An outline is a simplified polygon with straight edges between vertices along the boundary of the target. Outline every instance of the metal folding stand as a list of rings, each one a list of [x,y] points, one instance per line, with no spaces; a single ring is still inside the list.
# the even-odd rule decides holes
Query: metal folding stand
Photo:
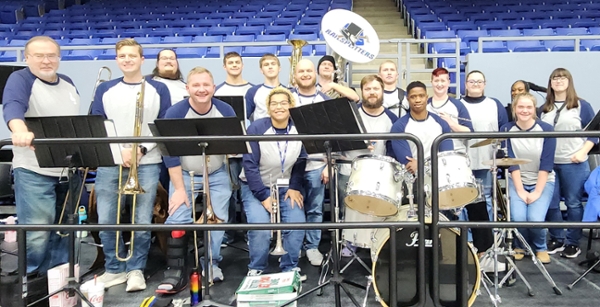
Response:
[[[600,265],[600,253],[591,251],[591,248],[594,236],[594,229],[590,227],[588,238],[587,250],[586,254],[587,259],[578,263],[580,266],[589,265],[588,269],[579,276],[570,284],[566,287],[570,290],[572,290],[574,286],[588,274],[598,266]],[[600,223],[600,218],[599,221]]]

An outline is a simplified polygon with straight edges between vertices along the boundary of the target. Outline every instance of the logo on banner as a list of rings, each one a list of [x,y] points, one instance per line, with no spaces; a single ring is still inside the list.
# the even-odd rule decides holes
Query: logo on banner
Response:
[[[333,50],[348,61],[360,63],[366,63],[375,59],[380,51],[379,39],[376,33],[370,24],[363,18],[355,13],[345,10],[336,9],[328,12],[324,17],[321,26],[321,30],[326,41]]]

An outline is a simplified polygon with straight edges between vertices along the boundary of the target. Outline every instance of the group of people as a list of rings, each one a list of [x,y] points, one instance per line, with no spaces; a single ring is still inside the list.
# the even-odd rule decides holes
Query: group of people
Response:
[[[225,82],[216,86],[212,73],[203,67],[193,68],[183,80],[175,51],[166,49],[158,54],[154,71],[149,77],[142,74],[143,49],[134,39],[123,39],[116,44],[116,61],[124,77],[102,83],[97,87],[90,113],[113,120],[117,136],[132,136],[138,96],[144,96],[142,135],[152,135],[147,124],[161,118],[186,119],[236,117],[233,107],[214,96],[244,96],[248,135],[298,134],[289,109],[342,96],[356,103],[366,133],[404,132],[416,135],[425,147],[425,159],[429,158],[432,141],[442,133],[479,131],[575,131],[585,127],[594,115],[591,105],[576,95],[571,74],[565,69],[556,69],[549,78],[546,102],[538,108],[535,97],[527,93],[516,94],[512,102],[513,121],[509,123],[505,108],[498,100],[484,95],[485,78],[482,72],[472,71],[466,77],[466,95],[459,100],[448,95],[449,72],[441,67],[432,72],[433,97],[428,97],[426,85],[417,81],[410,83],[404,91],[398,87],[398,70],[393,60],[380,64],[379,74],[365,76],[360,82],[361,98],[355,90],[339,82],[334,58],[326,55],[315,64],[302,58],[293,69],[295,88],[289,89],[278,80],[281,64],[274,54],[265,54],[258,63],[265,82],[254,86],[242,78],[243,59],[234,51],[224,56],[223,66],[227,74]],[[322,154],[307,154],[299,140],[273,142],[250,142],[251,153],[231,156],[212,155],[205,161],[199,156],[163,156],[154,143],[142,143],[137,148],[120,143],[123,171],[118,166],[98,168],[95,187],[100,225],[116,223],[119,181],[127,178],[130,166],[137,163],[140,183],[146,193],[137,195],[136,224],[150,224],[159,181],[169,192],[167,224],[192,224],[193,203],[200,189],[208,189],[214,214],[221,220],[234,224],[237,204],[241,201],[243,217],[248,223],[268,223],[276,202],[283,223],[322,222],[325,188],[331,177]],[[72,79],[57,72],[60,60],[60,46],[51,37],[39,36],[29,40],[25,48],[26,68],[11,74],[2,100],[5,120],[12,133],[17,214],[21,224],[56,224],[66,193],[62,169],[39,168],[32,146],[33,135],[26,126],[25,117],[79,115],[80,99]],[[569,221],[581,221],[583,184],[589,173],[587,154],[597,140],[580,138],[560,139],[509,139],[506,144],[508,157],[531,159],[531,163],[510,168],[511,215],[514,221],[562,221],[559,200],[564,196]],[[114,231],[101,231],[100,235],[105,256],[105,273],[97,278],[108,287],[126,282],[126,292],[146,289],[144,271],[151,242],[150,231],[134,232],[136,247],[130,260],[120,261],[115,253],[117,243]],[[490,167],[482,163],[495,157],[490,146],[470,148],[477,140],[450,140],[443,143],[440,151],[457,151],[468,154],[474,177],[482,179],[486,201],[466,205],[468,220],[489,220],[492,215]],[[27,241],[27,273],[44,275],[49,268],[67,261],[65,242],[54,232],[30,232]],[[173,230],[168,239],[167,262],[164,279],[156,291],[160,293],[177,293],[188,285],[188,232]],[[303,249],[311,265],[319,266],[324,259],[319,249],[321,230],[290,230],[282,232],[285,254],[280,260],[281,271],[299,271],[298,262]],[[550,262],[548,254],[561,251],[566,258],[578,257],[581,230],[550,229],[551,240],[547,245],[545,229],[520,229],[543,263]],[[407,140],[380,141],[370,140],[367,150],[342,153],[348,160],[366,153],[391,156],[404,165],[409,172],[416,172],[416,146]],[[271,231],[251,229],[248,233],[249,258],[248,275],[259,275],[268,268]],[[213,281],[225,280],[220,266],[222,243],[230,243],[234,235],[219,231],[211,231],[211,268],[203,268]],[[482,254],[494,243],[490,229],[473,229],[473,243]],[[351,169],[342,167],[339,172],[338,187],[347,182]],[[206,168],[209,187],[203,187]],[[274,199],[273,188],[278,188],[279,199]],[[135,149],[138,161],[130,161]]]

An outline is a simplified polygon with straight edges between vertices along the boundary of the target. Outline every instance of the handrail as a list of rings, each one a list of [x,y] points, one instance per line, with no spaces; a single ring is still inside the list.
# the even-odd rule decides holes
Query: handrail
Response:
[[[600,39],[600,35],[586,35],[568,36],[562,35],[560,36],[529,36],[507,37],[491,37],[483,36],[478,38],[478,53],[483,53],[483,42],[486,41],[529,41],[552,40],[574,40],[574,52],[580,52],[580,48],[579,48],[581,40],[587,40]]]

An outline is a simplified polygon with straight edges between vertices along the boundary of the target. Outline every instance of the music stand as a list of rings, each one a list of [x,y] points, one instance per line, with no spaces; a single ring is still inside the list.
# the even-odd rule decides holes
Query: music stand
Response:
[[[220,136],[224,139],[208,144],[208,142],[184,141],[176,143],[166,143],[160,147],[166,150],[163,154],[171,156],[194,156],[201,155],[205,166],[208,162],[207,155],[245,154],[249,152],[249,146],[246,142],[240,141],[229,141],[226,136],[241,136],[245,134],[243,126],[236,117],[225,117],[223,118],[174,119],[155,119],[156,131],[160,136],[177,136],[181,137],[190,136]],[[229,306],[212,301],[210,295],[209,287],[210,283],[209,278],[213,275],[209,273],[212,268],[212,263],[208,263],[210,255],[212,255],[211,246],[209,243],[209,231],[203,231],[204,253],[204,267],[206,271],[203,277],[203,283],[205,291],[202,297],[202,301],[196,306]],[[203,181],[202,198],[204,206],[203,210],[204,214],[203,224],[207,224],[208,217],[207,195],[206,191],[209,189],[207,168],[203,167]]]
[[[28,129],[34,134],[35,154],[40,167],[66,167],[68,171],[69,196],[67,208],[68,215],[67,224],[75,226],[78,222],[78,214],[75,210],[75,205],[78,197],[77,186],[74,180],[75,171],[77,167],[89,167],[112,166],[116,165],[111,148],[111,144],[72,144],[36,145],[35,141],[50,138],[82,138],[107,137],[107,130],[109,126],[101,115],[93,115],[91,116],[68,116],[25,118]],[[76,280],[74,270],[75,238],[75,231],[69,231],[69,248],[68,252],[69,272],[65,286],[30,304],[32,306],[57,294],[66,291],[70,298],[76,294],[91,307],[92,305],[79,289],[80,285]]]
[[[600,129],[600,111],[599,111],[592,120],[583,130],[586,131],[599,131]],[[595,144],[592,148],[588,154],[588,155],[593,154],[600,154],[600,146],[599,144]]]
[[[289,109],[290,113],[299,134],[359,134],[365,131],[364,126],[358,112],[357,105],[344,97]],[[332,229],[332,241],[330,253],[323,266],[328,267],[328,262],[332,260],[333,268],[333,276],[327,281],[289,301],[280,306],[286,306],[315,291],[320,290],[333,282],[336,306],[341,307],[340,288],[344,290],[356,307],[360,305],[343,283],[365,289],[364,286],[342,278],[340,274],[339,251],[339,229]],[[335,140],[333,135],[331,139],[324,142],[316,141],[302,141],[308,154],[326,152],[327,167],[329,174],[333,174],[332,157],[332,151],[336,152],[367,149],[367,144],[362,140],[357,141]],[[330,208],[332,222],[337,222],[339,214],[339,207],[332,204],[336,201],[333,180],[329,180]],[[323,270],[327,275],[329,270]]]
[[[224,102],[228,104],[233,108],[236,115],[239,121],[245,122],[246,118],[246,107],[244,101],[244,97],[242,96],[215,96],[213,97]]]

